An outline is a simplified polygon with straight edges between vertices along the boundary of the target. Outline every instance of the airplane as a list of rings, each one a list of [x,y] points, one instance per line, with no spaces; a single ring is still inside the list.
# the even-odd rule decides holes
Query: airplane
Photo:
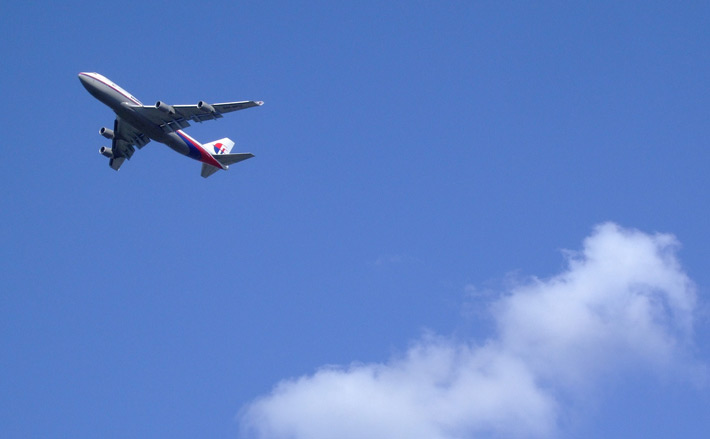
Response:
[[[230,165],[254,157],[251,153],[230,154],[235,142],[226,137],[203,145],[182,130],[191,124],[187,121],[201,122],[208,120],[222,118],[225,113],[263,105],[263,101],[245,101],[210,104],[200,100],[196,105],[169,105],[159,100],[155,105],[144,105],[131,94],[104,76],[94,72],[80,72],[78,78],[90,94],[113,110],[116,115],[113,130],[102,126],[99,133],[106,138],[112,140],[112,146],[99,148],[99,153],[109,158],[109,166],[117,172],[125,160],[131,158],[135,151],[134,146],[141,148],[152,140],[165,144],[175,151],[198,161],[202,162],[201,176],[206,178],[220,170],[227,170]]]

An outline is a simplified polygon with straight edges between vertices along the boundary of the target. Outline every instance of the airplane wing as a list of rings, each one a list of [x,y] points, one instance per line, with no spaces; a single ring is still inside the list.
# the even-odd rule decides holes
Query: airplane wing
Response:
[[[112,156],[109,163],[111,168],[118,170],[126,159],[130,159],[135,151],[134,145],[140,149],[147,144],[150,140],[147,136],[123,120],[118,116],[114,123],[114,137],[112,141]]]
[[[246,101],[210,104],[201,101],[196,105],[180,105],[170,106],[163,103],[159,102],[154,106],[148,106],[128,105],[135,111],[162,128],[165,133],[173,132],[177,130],[186,128],[190,125],[189,121],[200,122],[221,118],[224,113],[230,112],[263,105],[263,101]]]

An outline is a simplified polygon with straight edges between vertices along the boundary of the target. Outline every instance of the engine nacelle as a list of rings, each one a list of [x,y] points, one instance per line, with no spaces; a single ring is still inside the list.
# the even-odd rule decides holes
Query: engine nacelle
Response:
[[[214,113],[216,112],[215,108],[211,105],[203,101],[199,101],[197,105],[197,108],[207,113]]]
[[[104,155],[104,156],[109,158],[113,158],[113,155],[112,148],[111,148],[103,146],[99,149],[100,154]]]
[[[101,135],[108,139],[113,139],[114,137],[114,131],[105,127],[102,127],[99,132]]]
[[[158,109],[166,113],[171,115],[175,114],[175,111],[173,107],[160,101],[157,101],[155,105],[157,109]]]

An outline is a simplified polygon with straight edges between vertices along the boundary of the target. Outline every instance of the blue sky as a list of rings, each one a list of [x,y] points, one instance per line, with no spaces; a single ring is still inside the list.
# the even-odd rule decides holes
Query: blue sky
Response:
[[[0,20],[5,30],[1,79],[3,133],[0,294],[0,429],[5,437],[290,437],[418,437],[439,438],[518,437],[701,437],[708,431],[710,335],[707,211],[710,74],[710,6],[697,2],[682,6],[672,2],[308,2],[128,2],[124,4],[70,1],[55,5],[33,2],[4,5]],[[202,143],[230,136],[237,151],[257,156],[205,180],[199,176],[200,165],[153,141],[115,173],[97,150],[106,143],[97,130],[114,122],[111,111],[87,94],[76,77],[79,71],[96,71],[110,78],[147,104],[159,100],[174,104],[254,99],[267,104],[186,130]]]

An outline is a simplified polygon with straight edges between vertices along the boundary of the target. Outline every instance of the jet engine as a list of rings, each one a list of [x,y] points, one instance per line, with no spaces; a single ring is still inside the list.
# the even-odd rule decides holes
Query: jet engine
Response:
[[[112,148],[111,148],[103,146],[99,149],[100,154],[104,155],[104,156],[109,158],[113,158],[113,155]]]
[[[157,109],[161,110],[162,111],[171,115],[175,114],[175,111],[173,107],[160,101],[157,101],[155,105]]]
[[[211,105],[203,101],[199,101],[197,105],[197,108],[205,112],[210,113],[214,113],[216,112],[215,108]]]
[[[113,139],[114,137],[114,131],[105,127],[102,127],[99,132],[101,135],[108,139]]]

